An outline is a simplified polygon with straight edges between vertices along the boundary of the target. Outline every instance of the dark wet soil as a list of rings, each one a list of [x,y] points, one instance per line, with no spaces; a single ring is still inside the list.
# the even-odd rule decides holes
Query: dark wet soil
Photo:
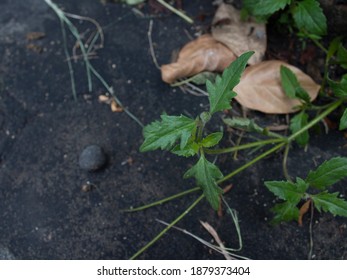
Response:
[[[192,194],[155,208],[131,214],[122,212],[123,209],[148,203],[193,187],[193,182],[181,178],[192,162],[164,152],[138,153],[143,139],[141,127],[124,113],[112,112],[109,105],[99,102],[98,98],[106,92],[102,84],[93,78],[93,92],[88,92],[85,68],[82,61],[73,62],[77,91],[77,102],[73,99],[68,68],[64,53],[60,23],[54,12],[42,0],[14,1],[0,0],[0,221],[0,259],[128,259],[165,227],[155,219],[170,222],[186,209],[199,194]],[[143,8],[144,18],[127,5],[103,4],[96,0],[74,1],[59,0],[58,5],[68,12],[93,18],[101,24],[105,33],[105,45],[91,62],[101,75],[114,89],[115,93],[125,106],[145,124],[157,119],[160,113],[197,115],[207,103],[207,99],[186,94],[163,83],[150,55],[147,35],[150,17],[154,15],[148,7]],[[276,154],[253,166],[232,180],[233,187],[226,197],[230,206],[238,211],[244,248],[237,254],[254,259],[306,259],[309,252],[309,217],[305,217],[303,228],[294,223],[288,223],[273,227],[268,223],[272,216],[270,209],[275,201],[273,195],[264,188],[263,181],[282,179],[281,154]],[[170,62],[171,52],[190,40],[186,33],[193,35],[208,29],[215,7],[208,1],[184,1],[184,9],[197,21],[193,27],[170,13],[154,16],[152,37],[157,58],[160,64]],[[346,155],[346,140],[341,132],[332,129],[328,134],[314,134],[306,152],[294,145],[289,155],[288,168],[292,176],[305,176],[309,170],[333,156]],[[313,220],[313,259],[347,259],[347,220],[315,212]],[[172,230],[140,257],[144,259],[223,259],[222,255],[213,252],[197,241],[177,230]],[[238,248],[237,236],[231,219],[227,214],[220,219],[204,200],[177,225],[209,241],[211,237],[200,224],[199,220],[208,221],[219,233],[226,246]],[[107,155],[107,165],[99,171],[89,172],[79,167],[79,154],[89,145],[99,145]],[[231,156],[218,158],[218,162],[224,173],[234,169],[253,157],[245,153],[239,153],[237,161]],[[29,42],[26,37],[29,32],[43,32],[46,37]],[[277,122],[283,118],[252,113],[256,117],[269,122]],[[75,20],[78,30],[83,32],[92,26]],[[345,182],[334,187],[346,198]],[[68,33],[69,52],[74,44],[74,38]]]

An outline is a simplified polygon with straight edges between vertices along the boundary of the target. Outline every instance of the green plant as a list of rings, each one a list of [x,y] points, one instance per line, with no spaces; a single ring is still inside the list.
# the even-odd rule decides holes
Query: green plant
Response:
[[[204,137],[203,132],[206,124],[216,112],[231,108],[230,103],[232,99],[236,95],[232,90],[239,82],[241,75],[247,64],[248,59],[252,56],[253,52],[249,52],[242,55],[224,71],[222,77],[217,76],[215,83],[208,81],[206,84],[209,95],[210,111],[202,113],[195,119],[184,116],[175,116],[161,115],[161,121],[156,121],[152,123],[144,128],[144,142],[140,148],[140,151],[144,152],[158,149],[167,150],[177,155],[187,157],[198,155],[199,159],[196,164],[185,173],[184,178],[194,177],[201,188],[206,198],[214,209],[218,210],[220,196],[222,191],[218,185],[218,180],[223,178],[223,174],[216,165],[207,160],[205,154],[207,149],[216,146],[223,137],[222,132],[215,132]]]
[[[271,223],[278,223],[282,221],[300,220],[303,214],[308,210],[308,206],[311,205],[316,208],[319,212],[324,211],[336,215],[347,217],[347,201],[338,197],[339,192],[331,193],[328,192],[328,187],[336,183],[347,176],[347,158],[336,157],[324,162],[314,171],[310,171],[306,179],[296,178],[296,182],[284,181],[268,181],[264,183],[266,187],[279,198],[285,200],[285,202],[275,205],[271,210],[276,214]],[[311,187],[319,193],[310,193],[306,191]],[[302,200],[306,201],[300,209],[297,206]]]
[[[291,182],[285,167],[290,147],[295,140],[301,146],[307,145],[309,138],[308,131],[345,102],[347,98],[346,80],[344,76],[341,82],[329,81],[333,87],[334,96],[325,96],[331,100],[322,106],[313,105],[292,71],[285,67],[281,68],[282,85],[286,94],[290,97],[301,100],[300,111],[292,118],[290,128],[292,133],[288,136],[282,136],[258,125],[253,120],[241,118],[228,118],[223,120],[226,125],[257,133],[267,138],[237,146],[219,149],[214,147],[219,143],[223,136],[222,132],[215,132],[205,136],[204,129],[206,124],[214,114],[231,108],[230,102],[237,94],[232,90],[237,84],[252,52],[248,52],[242,55],[227,68],[221,76],[216,77],[215,83],[207,80],[206,85],[209,96],[210,109],[194,119],[182,115],[174,116],[162,115],[160,121],[155,121],[144,128],[144,141],[140,149],[143,152],[160,149],[169,151],[177,155],[187,157],[198,156],[197,163],[186,172],[184,178],[195,177],[197,185],[196,187],[147,205],[128,210],[130,212],[143,210],[172,200],[197,191],[204,192],[193,203],[151,241],[132,256],[132,259],[137,257],[153,244],[188,213],[205,197],[212,207],[217,210],[220,204],[220,199],[223,194],[220,185],[254,164],[268,156],[284,148],[284,173],[288,180],[287,182],[267,182],[267,187],[286,202],[272,209],[277,214],[275,221],[296,219],[298,215],[297,205],[301,199],[313,201],[315,207],[319,210],[329,211],[335,215],[346,216],[346,202],[338,198],[336,193],[326,193],[326,188],[344,177],[346,163],[346,159],[337,158],[323,164],[315,171],[310,173],[305,180],[298,178],[296,183]],[[234,152],[247,149],[259,149],[267,145],[274,145],[248,162],[224,176],[218,167],[208,160],[208,156]],[[308,186],[319,188],[322,192],[318,194],[311,194],[306,192]],[[344,129],[347,125],[347,116],[346,110],[340,121],[340,128]],[[328,66],[333,55],[332,53],[327,61]],[[325,173],[326,177],[320,177],[321,173]],[[313,111],[315,115],[309,114],[308,111]]]
[[[327,27],[326,18],[320,6],[319,1],[315,0],[266,0],[262,1],[252,0],[243,0],[244,9],[244,13],[248,13],[254,16],[260,20],[266,20],[275,13],[281,11],[280,22],[288,24],[293,23],[292,24],[299,32],[302,36],[318,39],[327,33]]]

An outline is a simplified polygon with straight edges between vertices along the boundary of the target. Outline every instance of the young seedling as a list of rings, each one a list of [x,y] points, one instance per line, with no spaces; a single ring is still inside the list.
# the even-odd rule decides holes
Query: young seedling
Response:
[[[270,210],[276,214],[271,223],[276,224],[283,221],[297,220],[301,225],[303,213],[307,212],[309,206],[314,207],[320,212],[322,211],[329,212],[335,216],[335,215],[347,217],[347,201],[339,197],[339,192],[331,193],[328,190],[329,187],[347,176],[347,158],[337,157],[324,162],[314,171],[310,171],[306,179],[296,178],[296,182],[284,181],[269,181],[265,182],[265,186],[274,194],[285,202],[277,204]],[[319,192],[312,193],[308,192],[309,186]],[[302,200],[306,201],[301,208],[297,207]]]
[[[217,210],[219,206],[222,191],[218,184],[218,180],[223,179],[223,174],[215,164],[210,162],[205,155],[206,149],[216,146],[223,137],[223,132],[217,132],[204,136],[204,128],[207,123],[215,113],[231,108],[231,100],[237,95],[231,90],[239,83],[241,75],[246,67],[248,59],[252,56],[254,52],[249,52],[242,55],[227,68],[221,77],[217,76],[215,83],[208,81],[206,84],[209,97],[210,108],[208,112],[203,112],[195,119],[185,116],[175,116],[161,115],[161,121],[156,121],[148,125],[144,129],[144,143],[140,146],[140,151],[144,152],[158,149],[167,150],[179,156],[189,157],[197,155],[199,159],[196,164],[185,173],[184,178],[195,178],[198,186],[202,189],[204,195],[212,207]]]

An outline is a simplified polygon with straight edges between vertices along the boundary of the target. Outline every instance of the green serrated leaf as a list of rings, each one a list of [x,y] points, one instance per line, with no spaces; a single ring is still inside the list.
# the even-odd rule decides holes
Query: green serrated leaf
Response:
[[[343,114],[340,120],[339,126],[339,130],[343,130],[347,128],[347,109],[345,109]]]
[[[290,129],[293,134],[300,130],[303,127],[308,123],[308,114],[303,111],[300,112],[291,119],[290,125]],[[308,143],[309,139],[309,135],[308,131],[305,131],[299,135],[295,138],[296,142],[301,146],[305,146]]]
[[[311,197],[313,201],[315,206],[320,213],[322,209],[324,212],[329,212],[335,216],[336,215],[340,216],[347,217],[347,203],[344,199],[338,198],[339,193],[338,192],[332,193],[324,192],[315,195],[311,195]]]
[[[171,151],[173,153],[179,156],[188,157],[189,157],[193,156],[197,154],[199,150],[199,145],[195,142],[190,142],[192,143],[188,143],[182,150],[180,147],[180,145],[176,145]]]
[[[347,75],[344,75],[341,80],[342,81],[338,82],[334,81],[329,78],[328,77],[328,81],[329,85],[333,92],[335,96],[345,98],[343,97],[347,97]]]
[[[290,0],[261,0],[263,1],[255,0],[244,0],[243,3],[245,8],[253,14],[253,15],[258,16],[265,16],[270,15],[281,9],[283,9],[292,1]]]
[[[345,177],[347,177],[347,157],[336,157],[322,163],[315,171],[310,171],[305,181],[310,185],[318,189],[323,190],[339,181]]]
[[[175,116],[161,115],[161,121],[155,121],[145,127],[143,131],[145,139],[143,143],[140,148],[140,152],[144,152],[159,149],[167,150],[171,150],[176,144],[179,140],[180,149],[184,149],[186,146],[190,137],[195,134],[196,128],[196,122],[195,120],[182,115],[180,116]]]
[[[224,118],[223,121],[225,124],[231,127],[245,130],[249,132],[255,132],[263,134],[264,132],[264,128],[261,127],[254,122],[254,120],[246,118],[236,117],[232,117],[234,118]]]
[[[218,144],[222,138],[223,137],[223,133],[221,132],[215,132],[205,137],[201,142],[201,144],[202,146],[207,148],[212,147]]]
[[[280,203],[275,205],[271,210],[275,215],[271,222],[273,224],[277,224],[281,222],[286,222],[294,220],[298,220],[299,214],[299,209],[295,206],[297,205],[287,201],[286,202]]]
[[[222,189],[218,185],[216,182],[219,179],[224,178],[222,173],[217,166],[210,162],[202,154],[197,164],[192,167],[184,174],[184,178],[196,177],[197,185],[201,187],[203,191],[206,198],[209,202],[213,208],[213,209],[218,210],[219,204],[219,198],[222,193]]]
[[[237,95],[232,91],[235,86],[239,83],[241,75],[245,68],[249,59],[255,52],[251,51],[243,54],[230,64],[230,66],[225,69],[221,77],[217,75],[215,83],[208,81],[206,83],[207,90],[209,94],[210,108],[210,113],[212,114],[216,112],[231,108],[231,99]]]
[[[318,36],[326,35],[327,31],[327,27],[326,18],[320,6],[318,1],[314,0],[304,0],[297,3],[296,7],[292,10],[294,20],[298,28],[314,35],[320,35]]]
[[[303,198],[306,190],[307,190],[308,186],[302,179],[298,178],[297,179],[297,183],[294,183],[286,181],[268,181],[264,183],[267,188],[278,197],[291,203],[295,205]]]

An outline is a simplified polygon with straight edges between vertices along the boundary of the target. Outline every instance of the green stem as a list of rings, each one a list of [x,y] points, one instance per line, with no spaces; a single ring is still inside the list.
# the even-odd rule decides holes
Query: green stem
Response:
[[[185,15],[185,14],[178,10],[173,7],[167,3],[163,0],[157,0],[157,2],[158,2],[177,15],[186,21],[191,24],[195,23],[194,22],[191,18]]]
[[[309,36],[308,36],[313,42],[318,47],[324,52],[327,54],[328,54],[328,50],[316,39]],[[307,34],[306,31],[305,33]]]
[[[283,142],[279,144],[265,152],[260,155],[252,160],[248,162],[232,172],[225,176],[216,183],[219,184],[231,178],[252,165],[262,159],[274,152],[278,150],[282,147],[287,144],[287,143],[282,140]]]
[[[133,255],[130,259],[133,260],[135,259],[150,247],[157,241],[171,228],[188,214],[204,197],[204,195],[200,195],[184,212],[182,212],[180,216],[179,216],[172,222],[154,238],[148,243]]]
[[[296,132],[288,137],[288,142],[290,142],[292,141],[298,136],[302,133],[309,129],[315,125],[328,115],[342,104],[343,100],[339,100],[331,104],[326,110],[311,121],[306,125]]]
[[[155,206],[165,203],[172,200],[186,195],[197,191],[202,189],[200,187],[196,187],[179,193],[171,196],[167,197],[164,199],[142,206],[136,208],[121,210],[124,212],[134,212],[144,210],[149,208]]]
[[[92,72],[96,77],[104,86],[107,90],[112,96],[118,105],[122,107],[122,108],[126,114],[143,128],[144,126],[141,121],[126,108],[125,108],[121,102],[114,93],[113,88],[107,84],[107,83],[102,77],[90,63],[89,66],[89,67]]]
[[[222,149],[204,149],[205,153],[208,154],[214,155],[215,154],[220,154],[229,153],[241,150],[252,148],[268,144],[272,144],[286,141],[286,138],[278,138],[274,139],[271,139],[263,140],[255,142],[245,144],[238,146]]]

